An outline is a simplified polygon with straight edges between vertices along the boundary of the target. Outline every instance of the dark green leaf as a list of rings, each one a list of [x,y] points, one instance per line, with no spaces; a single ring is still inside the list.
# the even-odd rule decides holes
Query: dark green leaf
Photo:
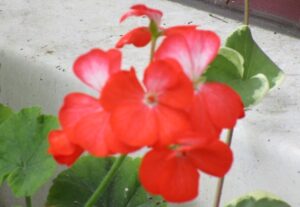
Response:
[[[262,50],[253,39],[249,26],[242,26],[229,37],[226,42],[226,46],[231,48],[239,52],[243,56],[244,60],[244,66],[245,70],[244,72],[243,79],[249,79],[254,76],[258,74],[264,74],[268,80],[270,88],[278,85],[282,80],[284,76],[281,70]]]
[[[224,47],[220,50],[218,55],[208,69],[204,75],[207,81],[215,81],[225,83],[233,88],[237,92],[238,92],[242,99],[246,108],[257,103],[262,99],[269,90],[269,86],[267,78],[262,74],[257,74],[249,78],[243,78],[245,72],[244,65],[243,67],[244,62],[243,57],[236,51],[232,49]]]
[[[0,183],[2,183],[5,179],[12,190],[17,197],[24,196],[30,196],[34,194],[38,188],[46,182],[50,178],[54,171],[56,166],[51,156],[47,154],[48,143],[47,138],[48,132],[58,126],[56,118],[51,116],[41,115],[40,108],[28,108],[30,109],[25,109],[16,114],[10,116],[4,123],[0,125]]]
[[[0,105],[0,124],[8,118],[13,114],[13,112],[10,108],[5,106],[1,104]]]
[[[262,192],[256,192],[241,197],[231,202],[224,207],[291,207],[290,205],[273,195],[268,193]]]
[[[82,207],[95,190],[112,165],[115,159],[113,158],[96,158],[89,156],[84,156],[77,161],[71,168],[64,171],[55,179],[47,200],[47,206],[52,207]],[[159,197],[153,197],[148,195],[141,186],[138,180],[138,170],[140,162],[140,159],[126,158],[112,181],[105,192],[100,198],[95,206],[98,207],[163,207],[167,204]]]

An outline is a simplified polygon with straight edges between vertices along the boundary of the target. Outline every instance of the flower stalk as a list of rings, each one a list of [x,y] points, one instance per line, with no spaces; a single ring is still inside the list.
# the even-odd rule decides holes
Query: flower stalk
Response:
[[[30,196],[27,196],[25,197],[26,207],[32,207],[31,197]]]
[[[93,207],[96,202],[97,202],[99,198],[108,186],[117,172],[117,171],[125,159],[126,157],[126,155],[122,155],[114,162],[111,168],[100,184],[97,188],[96,190],[86,203],[84,207]]]
[[[249,9],[250,11],[249,5],[249,1],[251,0],[245,0],[244,3],[244,23],[245,25],[249,25]]]
[[[219,207],[220,205],[222,193],[225,179],[225,177],[218,179],[216,194],[214,201],[214,203],[213,207]],[[231,146],[233,135],[233,129],[229,129],[231,130],[228,130],[226,138],[226,141],[225,141],[229,147]]]

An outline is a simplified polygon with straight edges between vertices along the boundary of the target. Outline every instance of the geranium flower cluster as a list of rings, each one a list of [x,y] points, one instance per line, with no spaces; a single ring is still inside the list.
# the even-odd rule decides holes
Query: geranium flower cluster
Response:
[[[233,128],[237,120],[245,115],[240,96],[228,86],[224,84],[212,82],[205,82],[201,75],[216,56],[220,47],[220,39],[213,31],[198,30],[196,26],[177,26],[169,28],[162,28],[160,24],[163,12],[149,8],[144,5],[135,5],[121,17],[121,21],[133,16],[147,16],[150,21],[149,27],[137,27],[125,35],[117,42],[116,47],[107,51],[99,49],[94,49],[79,57],[74,64],[74,72],[79,79],[99,93],[99,97],[94,97],[81,93],[72,93],[66,96],[59,114],[59,118],[62,129],[51,132],[49,136],[50,147],[49,151],[60,164],[72,165],[85,150],[93,156],[105,157],[117,154],[126,154],[146,147],[150,149],[144,157],[141,164],[139,177],[142,184],[149,193],[162,195],[169,202],[182,202],[194,199],[198,194],[199,170],[214,176],[223,177],[231,167],[233,156],[229,147],[219,139],[222,129]],[[127,70],[121,70],[122,52],[118,49],[128,44],[132,44],[138,47],[142,47],[152,42],[152,47],[157,38],[162,38],[162,42],[152,55],[152,59],[144,72],[143,80],[138,79],[134,68]]]

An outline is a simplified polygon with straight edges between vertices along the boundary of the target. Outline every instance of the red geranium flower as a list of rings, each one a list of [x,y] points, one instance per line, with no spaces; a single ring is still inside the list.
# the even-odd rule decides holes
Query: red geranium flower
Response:
[[[220,38],[213,32],[200,30],[179,28],[169,32],[169,34],[164,40],[155,54],[155,59],[160,59],[171,58],[179,62],[185,73],[194,84],[194,98],[190,115],[195,129],[199,131],[210,130],[212,135],[218,136],[223,128],[233,128],[236,123],[236,120],[244,116],[243,104],[238,94],[232,89],[224,84],[218,83],[211,84],[201,82],[201,76],[202,74],[217,55],[220,45]]]
[[[192,85],[182,71],[178,63],[171,60],[162,60],[153,62],[149,65],[145,72],[143,81],[144,85],[140,84],[133,69],[130,71],[124,71],[112,76],[104,88],[102,93],[101,102],[104,108],[112,113],[111,118],[112,127],[122,142],[128,145],[137,147],[146,146],[157,144],[166,144],[173,143],[171,137],[176,133],[190,128],[190,123],[185,111],[191,104],[193,90]]]
[[[172,202],[185,202],[193,199],[198,195],[199,175],[198,169],[208,174],[219,177],[223,177],[227,173],[231,166],[233,159],[232,153],[229,147],[221,141],[217,139],[213,139],[193,133],[189,133],[178,137],[173,146],[166,148],[159,148],[153,149],[145,155],[142,161],[139,177],[142,184],[149,193],[162,195],[165,200]]]
[[[128,146],[119,141],[114,134],[111,129],[109,121],[110,119],[110,114],[103,109],[99,100],[86,94],[78,93],[73,93],[66,96],[62,107],[59,114],[59,119],[63,130],[50,133],[49,139],[50,145],[49,152],[55,157],[57,161],[64,164],[71,165],[79,157],[83,150],[86,150],[90,153],[96,156],[105,156],[117,153],[127,153],[137,149]],[[113,49],[106,52],[99,49],[94,49],[78,58],[75,62],[74,69],[75,74],[85,83],[100,93],[103,86],[111,75],[119,71],[120,71],[121,53],[117,50]],[[62,148],[66,152],[60,152]],[[60,139],[62,143],[58,143]]]

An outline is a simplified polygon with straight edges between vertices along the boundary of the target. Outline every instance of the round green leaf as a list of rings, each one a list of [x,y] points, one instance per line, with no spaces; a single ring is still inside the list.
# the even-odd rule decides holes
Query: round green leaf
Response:
[[[96,189],[111,167],[115,159],[116,158],[96,158],[89,156],[83,156],[70,168],[62,172],[54,181],[47,199],[47,207],[82,207]],[[140,163],[140,159],[126,158],[119,169],[117,173],[103,195],[99,199],[95,207],[163,207],[167,205],[160,197],[148,195],[141,186],[138,180],[138,170]]]
[[[13,112],[10,108],[5,106],[1,104],[0,105],[0,124],[3,122],[13,114]]]
[[[228,38],[226,42],[226,46],[231,48],[239,52],[243,56],[244,60],[244,67],[245,69],[243,79],[248,79],[256,75],[261,73],[265,75],[269,82],[270,88],[277,86],[282,81],[284,76],[282,70],[266,55],[253,39],[249,26],[243,26],[231,34]]]
[[[30,196],[34,194],[38,188],[46,182],[50,178],[54,171],[56,166],[51,156],[47,154],[48,143],[47,136],[50,130],[56,128],[58,125],[57,121],[55,117],[42,115],[39,108],[28,108],[30,109],[25,109],[16,114],[10,116],[4,123],[0,125],[0,183],[6,180],[9,186],[17,197],[26,196]]]
[[[236,51],[232,49],[226,47],[221,49],[215,60],[211,63],[204,75],[207,81],[215,81],[224,83],[232,87],[241,97],[243,101],[245,107],[248,107],[257,103],[265,96],[269,89],[269,84],[267,78],[262,74],[257,74],[249,78],[244,78],[245,69],[243,65],[244,63],[243,57]]]
[[[242,99],[245,106],[246,107],[257,104],[258,103],[262,100],[269,90],[269,84],[267,78],[262,74],[258,74],[246,80],[241,79],[239,80],[233,80],[227,83],[233,88],[233,89],[239,93]]]
[[[253,192],[255,193],[250,193],[234,200],[225,206],[226,207],[291,207],[290,205],[283,201],[279,198],[269,193],[263,192]]]

